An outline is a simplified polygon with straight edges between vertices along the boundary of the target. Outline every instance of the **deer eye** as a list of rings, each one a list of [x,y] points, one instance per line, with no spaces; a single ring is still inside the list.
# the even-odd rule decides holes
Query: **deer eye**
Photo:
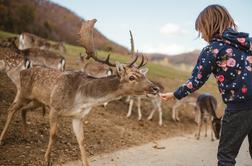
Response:
[[[135,80],[135,77],[134,76],[130,76],[129,79],[131,81]]]

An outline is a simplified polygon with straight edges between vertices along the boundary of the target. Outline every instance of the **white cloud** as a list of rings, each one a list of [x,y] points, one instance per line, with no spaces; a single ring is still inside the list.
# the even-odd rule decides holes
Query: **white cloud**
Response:
[[[183,35],[187,33],[187,31],[180,26],[180,25],[172,23],[168,23],[164,25],[160,28],[160,33],[163,35],[172,36]]]
[[[176,44],[166,44],[160,43],[158,45],[154,46],[147,45],[143,46],[142,46],[141,50],[144,52],[149,53],[161,53],[169,55],[173,55],[182,53],[191,51],[195,49],[196,48],[188,48],[182,45]]]

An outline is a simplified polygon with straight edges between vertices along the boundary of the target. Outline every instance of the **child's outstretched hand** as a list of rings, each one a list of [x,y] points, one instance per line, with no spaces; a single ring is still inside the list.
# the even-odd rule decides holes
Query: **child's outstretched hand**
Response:
[[[160,94],[160,98],[165,101],[172,100],[170,99],[175,99],[175,95],[174,97],[173,92],[169,92],[167,93],[162,93]]]

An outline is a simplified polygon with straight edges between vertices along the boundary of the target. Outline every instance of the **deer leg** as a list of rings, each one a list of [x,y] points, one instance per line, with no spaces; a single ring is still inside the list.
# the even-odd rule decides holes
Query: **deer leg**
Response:
[[[210,125],[211,127],[211,141],[214,141],[214,134],[212,125]]]
[[[211,141],[214,141],[214,132],[212,123],[213,119],[212,117],[210,122],[211,136]]]
[[[202,127],[202,123],[201,121],[198,125],[198,131],[196,139],[197,138],[198,141],[200,139],[201,127]]]
[[[83,124],[81,120],[79,119],[74,119],[72,120],[73,130],[76,136],[79,146],[81,152],[82,166],[88,166],[88,164],[85,150],[84,143],[84,139]]]
[[[51,109],[49,115],[50,131],[49,141],[46,152],[44,157],[45,159],[45,165],[51,165],[50,158],[51,149],[53,144],[54,144],[56,137],[56,132],[58,125],[58,119],[56,111],[53,109]]]
[[[107,103],[106,101],[103,105],[103,106],[105,109],[106,111],[107,109],[108,101]]]
[[[18,99],[17,97],[17,101],[12,103],[8,110],[8,113],[7,120],[4,127],[0,137],[0,146],[3,142],[3,140],[5,136],[10,123],[13,117],[17,110],[19,110],[22,106],[22,102],[19,97]]]
[[[39,103],[32,101],[31,101],[26,105],[24,106],[20,109],[22,118],[23,126],[22,132],[24,137],[26,136],[27,130],[26,115],[28,110],[30,109],[34,109],[39,107],[40,105]],[[43,116],[45,113],[45,106],[42,107],[43,111]]]
[[[179,122],[180,122],[179,113],[179,111],[176,111],[175,114],[175,118],[176,116],[175,120]]]
[[[21,113],[22,121],[23,125],[22,132],[23,137],[26,137],[27,133],[27,127],[26,118],[27,110],[22,110]]]
[[[150,114],[147,119],[150,120],[152,119],[154,114],[156,110],[154,109],[153,108]]]
[[[17,103],[17,102],[20,98],[20,92],[21,94],[20,89],[20,88],[21,87],[17,86],[17,90],[16,95],[14,99],[13,103]],[[19,85],[19,80],[18,83]],[[13,82],[14,82],[14,81],[13,80]]]
[[[172,120],[175,121],[176,121],[176,106],[172,107]]]
[[[196,135],[196,139],[199,140],[200,138],[200,134],[203,121],[203,115],[200,111],[200,120],[198,124],[198,131]]]
[[[194,119],[195,123],[198,124],[200,119],[200,111],[196,108],[195,107],[194,116],[195,114]]]
[[[205,137],[207,137],[207,132],[209,120],[209,118],[207,118],[205,122]]]
[[[159,118],[159,124],[161,127],[163,122],[162,121],[162,110],[160,105],[158,106]]]
[[[127,115],[127,117],[130,117],[132,112],[133,103],[134,103],[133,99],[130,99],[129,102],[129,107]]]
[[[176,116],[178,116],[178,112],[177,108],[182,104],[178,101],[177,101],[172,108],[172,119],[173,121],[177,121],[178,120],[179,122],[179,118]]]
[[[35,108],[34,102],[32,101],[30,102],[26,105],[20,109],[21,113],[22,120],[23,126],[22,133],[24,138],[26,136],[27,130],[26,116],[27,112],[28,109],[32,109]]]
[[[141,98],[139,97],[137,97],[137,101],[138,113],[138,120],[141,120],[142,119],[141,106]]]

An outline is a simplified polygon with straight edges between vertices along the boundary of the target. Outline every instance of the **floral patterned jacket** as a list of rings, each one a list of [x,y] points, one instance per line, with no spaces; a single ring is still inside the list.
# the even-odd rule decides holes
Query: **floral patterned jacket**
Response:
[[[201,87],[207,80],[212,72],[216,79],[220,93],[222,96],[223,100],[227,105],[227,110],[233,111],[245,109],[252,109],[252,43],[251,39],[247,33],[238,32],[228,27],[221,36],[213,38],[209,44],[209,45],[202,49],[200,54],[196,65],[193,70],[191,78],[174,92],[174,96],[178,99],[180,99],[195,91]]]

